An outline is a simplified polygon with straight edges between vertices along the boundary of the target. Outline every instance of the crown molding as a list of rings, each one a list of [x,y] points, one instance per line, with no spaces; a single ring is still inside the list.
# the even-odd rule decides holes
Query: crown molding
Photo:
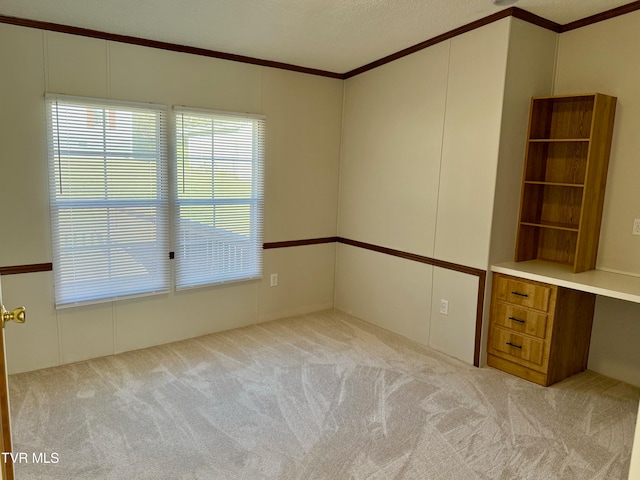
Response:
[[[561,33],[584,27],[590,25],[609,19],[636,11],[640,9],[640,1],[634,1],[634,2],[597,14],[566,24],[562,25],[561,29]]]
[[[343,74],[279,62],[195,47],[153,40],[132,36],[116,34],[90,29],[60,24],[0,15],[0,23],[8,24],[93,38],[165,50],[233,61],[250,64],[286,70],[332,78],[343,79]]]
[[[640,0],[622,6],[563,25],[556,23],[517,7],[510,7],[417,44],[394,53],[345,73],[340,73],[306,67],[280,62],[189,46],[124,35],[110,33],[91,29],[15,17],[0,15],[0,23],[8,24],[117,42],[232,61],[280,69],[313,75],[344,80],[355,76],[416,52],[507,17],[514,17],[557,33],[562,33],[583,27],[622,15],[640,10]]]
[[[538,16],[516,7],[511,7],[457,28],[407,48],[345,73],[343,78],[347,79],[373,69],[390,62],[450,39],[507,17],[512,16],[555,32],[560,32],[561,25]]]

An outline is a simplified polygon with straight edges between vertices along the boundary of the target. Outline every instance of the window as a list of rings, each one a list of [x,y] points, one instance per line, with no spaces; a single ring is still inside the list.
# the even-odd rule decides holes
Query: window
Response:
[[[48,147],[55,297],[57,306],[82,304],[136,295],[169,291],[169,272],[166,107],[47,95]]]
[[[53,256],[56,306],[60,307],[168,291],[170,287],[169,244],[169,208],[166,107],[161,106],[53,95],[46,95]],[[260,278],[262,274],[262,250],[264,117],[175,108],[174,208],[176,287],[181,288]]]
[[[175,255],[176,267],[176,287],[181,288],[262,277],[262,236],[264,129],[264,118],[181,108],[175,108],[175,145],[176,151],[174,208],[176,235]]]

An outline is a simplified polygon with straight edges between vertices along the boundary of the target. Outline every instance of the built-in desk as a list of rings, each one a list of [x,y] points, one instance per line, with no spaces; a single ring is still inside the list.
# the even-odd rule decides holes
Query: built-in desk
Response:
[[[494,367],[542,385],[548,386],[586,369],[587,365],[596,297],[603,296],[640,304],[640,277],[596,270],[574,274],[571,266],[539,260],[495,264],[490,270],[494,271],[491,313],[487,346],[487,363]]]
[[[628,301],[640,304],[640,277],[597,270],[592,270],[575,274],[571,272],[571,267],[566,265],[538,260],[520,262],[509,262],[497,264],[490,267],[493,272],[519,277],[530,280],[552,284],[563,287],[595,294]]]
[[[576,274],[572,273],[569,267],[563,265],[536,260],[520,262],[509,262],[493,265],[490,269],[494,272],[557,285],[568,288],[628,301],[640,304],[640,277],[614,273],[598,270],[592,270]],[[629,475],[629,480],[640,480],[640,411],[639,409]]]

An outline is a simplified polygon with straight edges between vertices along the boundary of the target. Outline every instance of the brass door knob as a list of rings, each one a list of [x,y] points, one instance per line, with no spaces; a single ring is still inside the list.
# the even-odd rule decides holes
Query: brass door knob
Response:
[[[1,315],[2,327],[4,327],[5,323],[9,321],[13,321],[17,323],[25,323],[26,319],[26,310],[24,306],[16,308],[11,311],[7,311],[3,305],[1,307]]]

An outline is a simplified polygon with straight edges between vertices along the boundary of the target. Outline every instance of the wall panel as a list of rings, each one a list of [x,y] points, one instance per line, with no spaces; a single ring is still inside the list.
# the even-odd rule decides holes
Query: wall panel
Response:
[[[60,339],[61,363],[69,363],[112,354],[114,350],[113,306],[111,302],[101,304],[63,309],[57,312],[57,317]]]
[[[429,346],[470,364],[474,363],[477,303],[479,282],[479,277],[437,267],[433,268],[433,286],[431,306],[431,316],[429,342]],[[440,300],[448,300],[448,314],[440,313]]]
[[[89,97],[108,98],[108,41],[52,32],[44,32],[46,53],[47,69],[46,91],[52,93],[70,94]]]
[[[449,41],[436,45],[345,81],[344,121],[340,185],[339,236],[427,256],[433,256],[433,247],[443,124],[445,103]]]
[[[336,246],[334,242],[320,245],[299,246],[290,248],[270,249],[264,251],[264,277],[259,286],[259,321],[265,321],[272,320],[289,316],[333,308],[334,288],[334,268],[336,257]],[[270,287],[270,276],[273,272],[278,274],[278,286]]]
[[[435,258],[483,269],[487,269],[500,133],[510,20],[507,18],[451,39],[449,74],[439,190],[435,246]]]
[[[173,294],[145,297],[115,302],[114,306],[116,323],[115,328],[115,353],[147,347],[252,324],[257,320],[257,281],[182,290]]]
[[[43,32],[36,30],[2,24],[0,28],[0,139],[0,178],[2,182],[2,200],[0,204],[0,219],[4,227],[0,230],[0,265],[7,266],[19,264],[45,263],[50,261],[48,185],[45,160],[44,85],[45,74],[44,67]]]
[[[111,98],[135,101],[182,105],[193,107],[238,112],[261,113],[261,73],[262,67],[187,54],[113,42],[109,42],[109,81]]]
[[[335,303],[336,308],[352,315],[426,345],[428,341],[431,304],[430,299],[432,284],[432,266],[348,245],[337,244],[336,294]]]
[[[335,236],[338,195],[339,159],[343,81],[270,68],[264,68],[263,73],[261,112],[267,116],[265,182],[265,242],[270,242]]]
[[[532,96],[552,95],[555,61],[555,55],[558,38],[558,34],[518,19],[512,18],[511,23],[499,147],[490,250],[490,263],[510,261],[514,258],[522,175],[524,164],[526,140],[528,128],[530,100]]]
[[[510,25],[510,19],[503,19],[347,80],[345,94],[338,235],[343,237],[486,270],[488,266],[490,238]],[[449,354],[473,363],[474,356],[478,278],[469,275],[440,271],[430,280],[421,280],[420,289],[433,283],[434,298],[429,290],[423,291],[425,311],[413,315],[414,325],[396,324],[370,305],[376,304],[383,312],[406,308],[414,314],[418,307],[408,307],[405,264],[399,259],[385,259],[385,270],[373,271],[374,265],[362,260],[373,253],[356,253],[339,245],[336,287],[336,308],[352,308],[356,315],[412,338],[417,338]],[[442,295],[455,298],[457,320],[441,323],[429,334],[429,322]],[[463,287],[464,293],[454,290],[448,275],[471,277],[471,283]],[[459,338],[465,346],[457,345],[452,338]],[[412,268],[431,270],[428,266],[418,265]]]
[[[605,297],[597,297],[588,363],[588,368],[598,372],[640,387],[640,350],[637,345],[640,338],[640,305]]]
[[[640,406],[638,413],[632,454],[631,461],[629,476],[629,480],[640,478]]]

